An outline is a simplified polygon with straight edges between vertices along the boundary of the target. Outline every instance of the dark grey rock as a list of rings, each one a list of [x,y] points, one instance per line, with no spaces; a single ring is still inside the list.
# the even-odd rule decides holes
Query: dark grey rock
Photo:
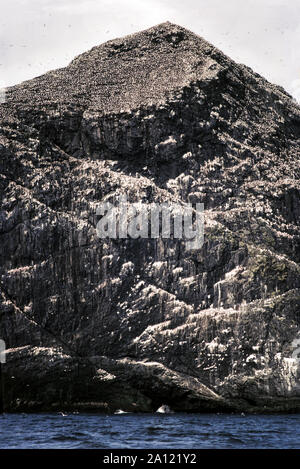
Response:
[[[4,406],[7,411],[26,410],[83,409],[107,411],[154,411],[163,404],[175,411],[245,410],[250,411],[287,411],[300,410],[299,362],[295,353],[295,340],[299,339],[300,305],[300,191],[300,108],[282,88],[271,84],[247,67],[235,63],[203,39],[176,25],[165,23],[148,30],[103,44],[78,57],[68,66],[8,89],[6,103],[0,105],[0,274],[1,278],[0,335],[9,349],[3,369]],[[180,240],[99,240],[96,234],[96,205],[106,198],[113,199],[118,193],[127,193],[129,201],[180,202],[203,202],[205,206],[205,243],[200,250],[187,252]]]

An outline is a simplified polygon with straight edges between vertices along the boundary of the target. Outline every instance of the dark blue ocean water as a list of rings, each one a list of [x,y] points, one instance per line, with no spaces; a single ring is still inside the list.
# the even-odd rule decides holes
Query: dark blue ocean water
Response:
[[[142,448],[146,449],[157,448],[171,449],[182,448],[192,449],[213,448],[300,448],[300,415],[244,415],[192,414],[131,414],[113,415],[91,414],[69,414],[65,416],[54,414],[8,414],[0,415],[0,448],[96,448]]]

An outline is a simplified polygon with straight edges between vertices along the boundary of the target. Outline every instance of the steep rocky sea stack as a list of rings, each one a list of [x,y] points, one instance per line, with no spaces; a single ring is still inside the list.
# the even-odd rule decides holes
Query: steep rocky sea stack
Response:
[[[74,59],[69,66],[8,89],[5,103],[0,105],[0,189],[1,195],[0,242],[0,335],[8,349],[2,372],[4,407],[7,411],[67,410],[136,411],[153,411],[163,404],[176,411],[295,411],[300,409],[299,362],[298,358],[300,311],[300,107],[283,89],[269,83],[246,66],[235,63],[200,37],[176,25],[165,23],[136,34],[108,42]],[[182,240],[166,239],[98,239],[96,207],[103,200],[113,201],[122,192],[132,202],[205,203],[205,234],[202,249],[187,251]]]

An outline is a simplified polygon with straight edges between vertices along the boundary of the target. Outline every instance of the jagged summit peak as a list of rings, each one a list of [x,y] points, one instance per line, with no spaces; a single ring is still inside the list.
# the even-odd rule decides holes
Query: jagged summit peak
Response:
[[[128,52],[138,48],[145,53],[151,49],[158,53],[160,48],[165,47],[170,50],[171,47],[176,48],[180,45],[185,42],[185,49],[193,50],[196,47],[200,53],[203,46],[212,50],[213,46],[196,34],[181,26],[167,21],[143,30],[125,36],[112,39],[102,44],[95,46],[90,50],[83,53],[73,59],[70,65],[78,65],[83,59],[84,61],[89,57],[97,58],[95,52],[97,51],[102,58],[107,54],[110,56],[115,52]]]
[[[63,107],[70,105],[99,112],[117,113],[122,110],[129,111],[145,106],[160,105],[181,94],[185,88],[197,83],[200,88],[207,87],[209,82],[212,89],[219,88],[219,93],[226,93],[229,81],[234,77],[234,81],[241,86],[245,83],[249,86],[283,95],[282,99],[290,98],[283,90],[271,84],[245,66],[236,63],[200,36],[179,25],[167,21],[139,32],[103,43],[78,56],[65,68],[56,70],[12,88],[8,95],[8,100],[14,108],[20,102],[29,106],[52,106],[58,104]],[[226,75],[231,76],[228,82]]]
[[[166,21],[137,32],[130,34],[118,39],[122,40],[126,40],[144,35],[148,36],[153,34],[162,35],[173,33],[175,34],[180,32],[186,37],[194,36],[194,38],[200,38],[197,34],[192,32],[184,27],[180,25]],[[108,41],[108,43],[117,40],[113,39],[112,41]]]
[[[155,32],[159,33],[168,32],[173,32],[175,33],[180,31],[188,35],[192,34],[196,37],[197,35],[186,28],[182,26],[175,23],[169,22],[171,21],[166,21],[153,26],[142,31],[140,32]],[[136,33],[134,34],[138,34],[140,33]]]
[[[121,38],[117,38],[95,47],[88,51],[78,56],[64,69],[56,70],[16,87],[17,93],[22,92],[22,102],[26,94],[31,106],[37,102],[40,104],[57,102],[64,103],[78,103],[98,111],[111,112],[118,112],[122,109],[128,110],[137,108],[143,105],[160,104],[173,94],[182,89],[197,78],[198,69],[204,65],[214,47],[195,34],[180,26],[169,22],[164,22],[142,31]],[[14,102],[18,101],[14,95]]]

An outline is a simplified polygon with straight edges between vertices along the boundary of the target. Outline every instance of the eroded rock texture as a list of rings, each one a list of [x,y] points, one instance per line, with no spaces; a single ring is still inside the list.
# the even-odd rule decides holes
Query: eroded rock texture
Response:
[[[300,280],[300,182],[300,108],[283,89],[269,83],[244,65],[236,64],[203,39],[176,25],[165,23],[135,35],[110,41],[76,58],[67,68],[54,71],[9,89],[6,103],[0,106],[0,184],[1,198],[0,231],[1,279],[0,334],[9,349],[3,370],[4,404],[7,410],[81,409],[150,411],[165,403],[175,410],[200,411],[243,409],[259,411],[300,410],[299,366],[297,350],[299,336]],[[96,233],[96,207],[102,200],[112,200],[119,193],[126,193],[130,201],[186,203],[202,201],[205,205],[205,242],[201,249],[187,252],[182,241],[163,239],[99,240]]]

